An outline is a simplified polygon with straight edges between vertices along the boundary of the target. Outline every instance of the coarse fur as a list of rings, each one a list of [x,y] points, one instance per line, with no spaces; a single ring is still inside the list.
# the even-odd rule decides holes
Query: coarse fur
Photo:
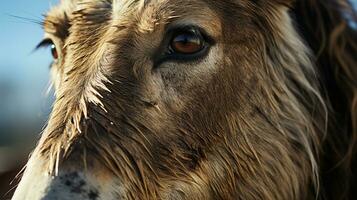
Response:
[[[357,90],[356,30],[348,24],[357,22],[356,14],[347,0],[170,0],[62,0],[60,4],[49,12],[44,23],[45,35],[55,42],[60,55],[52,67],[53,83],[55,88],[56,98],[48,124],[32,157],[45,160],[42,169],[55,177],[67,169],[94,174],[95,183],[110,185],[110,189],[97,188],[99,198],[106,199],[104,190],[117,199],[353,199],[353,188],[356,188]],[[159,60],[161,47],[169,29],[182,25],[199,25],[214,41],[207,54],[198,61]]]

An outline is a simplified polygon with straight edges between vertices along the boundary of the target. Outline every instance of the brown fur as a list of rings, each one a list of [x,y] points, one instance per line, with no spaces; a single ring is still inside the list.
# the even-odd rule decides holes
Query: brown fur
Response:
[[[342,13],[351,12],[352,20],[357,21],[350,4],[343,0],[309,0],[291,1],[269,0],[241,1],[229,0],[215,1],[211,0],[115,1],[64,1],[49,13],[44,24],[45,29],[60,47],[60,58],[53,66],[54,81],[56,88],[56,99],[48,125],[34,154],[48,160],[47,170],[55,175],[66,165],[88,170],[99,169],[102,181],[118,177],[125,192],[119,194],[126,199],[353,199],[351,188],[356,187],[352,169],[355,164],[357,125],[357,100],[356,31],[349,27]],[[156,66],[150,54],[156,51],[165,29],[178,22],[185,23],[191,20],[198,22],[216,41],[212,53],[207,55],[205,63],[172,63]],[[73,159],[83,158],[83,164],[76,164]]]

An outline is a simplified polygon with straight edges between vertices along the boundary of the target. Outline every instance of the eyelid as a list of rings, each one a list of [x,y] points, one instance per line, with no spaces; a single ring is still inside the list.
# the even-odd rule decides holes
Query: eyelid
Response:
[[[199,33],[199,34],[208,44],[213,45],[215,44],[215,40],[209,35],[205,29],[199,26],[195,25],[179,25],[177,26],[173,26],[168,28],[165,35],[170,36],[171,36],[175,33],[184,33],[186,32]]]
[[[46,38],[44,39],[36,46],[35,50],[42,48],[47,47],[55,43],[51,40],[52,39]]]

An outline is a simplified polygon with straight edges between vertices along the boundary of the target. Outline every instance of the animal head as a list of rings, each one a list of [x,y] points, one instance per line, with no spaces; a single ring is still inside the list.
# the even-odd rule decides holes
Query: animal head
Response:
[[[351,6],[345,1],[329,1],[231,0],[216,1],[212,0],[63,0],[47,14],[43,24],[46,38],[39,46],[52,45],[53,63],[51,69],[56,98],[50,118],[41,138],[28,163],[23,177],[13,199],[238,199],[307,199],[327,197],[329,184],[323,177],[323,171],[336,166],[346,177],[353,156],[356,131],[356,60],[352,57],[357,47],[354,38],[356,32],[347,26],[342,10],[349,11]],[[329,83],[342,88],[338,97],[333,97],[334,93]],[[322,14],[313,19],[308,18],[313,13]],[[310,25],[320,25],[315,32]],[[340,191],[335,193],[342,196],[347,194]],[[324,56],[330,60],[318,60]],[[346,102],[342,107],[338,102]],[[328,7],[335,3],[335,8]]]

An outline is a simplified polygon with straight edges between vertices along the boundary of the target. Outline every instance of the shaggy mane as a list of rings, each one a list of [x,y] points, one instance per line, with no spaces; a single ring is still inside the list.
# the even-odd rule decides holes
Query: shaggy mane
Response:
[[[312,49],[316,57],[316,65],[320,75],[322,83],[321,84],[324,88],[323,92],[330,105],[329,124],[327,136],[323,143],[323,152],[321,158],[321,168],[320,170],[323,188],[321,194],[327,199],[353,199],[353,190],[357,188],[356,181],[356,171],[357,167],[356,158],[357,126],[357,47],[356,39],[357,35],[356,30],[350,26],[357,23],[357,16],[350,2],[346,0],[304,0],[302,1],[296,1],[293,11],[297,23],[297,27],[301,32],[304,38]]]

